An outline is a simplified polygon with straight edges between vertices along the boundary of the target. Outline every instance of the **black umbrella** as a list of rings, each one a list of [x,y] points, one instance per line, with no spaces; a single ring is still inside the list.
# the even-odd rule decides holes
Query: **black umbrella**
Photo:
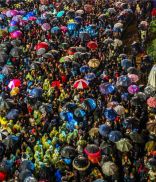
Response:
[[[88,169],[90,165],[90,163],[86,157],[80,155],[76,157],[73,161],[73,166],[76,170],[80,171],[84,171]]]
[[[66,146],[62,148],[61,152],[61,156],[65,158],[71,158],[75,157],[76,153],[75,149],[71,146]]]
[[[136,132],[131,132],[130,135],[129,135],[131,140],[135,143],[144,143],[144,141],[141,135]]]
[[[31,177],[32,177],[32,175],[31,170],[30,172],[27,168],[26,170],[20,172],[19,176],[19,180],[23,182],[26,178]]]
[[[7,149],[9,149],[13,147],[15,147],[19,140],[19,137],[14,135],[10,135],[4,139],[3,142],[5,145]]]
[[[135,74],[138,75],[139,73],[139,71],[134,67],[130,67],[127,69],[127,73],[131,74]]]
[[[27,171],[27,170],[31,172],[33,172],[35,167],[34,166],[33,162],[32,162],[29,160],[25,160],[21,162],[23,163],[20,164],[19,170],[22,171]]]

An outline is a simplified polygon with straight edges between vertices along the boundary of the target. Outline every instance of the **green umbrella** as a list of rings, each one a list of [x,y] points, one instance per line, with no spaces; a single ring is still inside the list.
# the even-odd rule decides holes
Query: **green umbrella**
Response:
[[[144,143],[144,141],[141,135],[136,132],[131,132],[129,135],[131,140],[135,143]]]
[[[109,162],[105,162],[102,166],[102,172],[107,176],[112,176],[116,174],[118,170],[118,169],[117,165],[113,162],[111,161],[107,161]]]
[[[66,56],[62,57],[59,61],[60,63],[69,62],[67,61],[72,61],[72,56]]]
[[[119,151],[124,152],[128,152],[132,149],[132,145],[130,143],[128,139],[124,138],[122,138],[122,139],[117,142],[116,141],[116,146]]]

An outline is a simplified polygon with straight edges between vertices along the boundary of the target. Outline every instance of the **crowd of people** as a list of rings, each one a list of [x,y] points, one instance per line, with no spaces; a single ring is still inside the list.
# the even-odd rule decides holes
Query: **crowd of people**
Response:
[[[149,27],[151,19],[152,4],[150,0],[133,1],[119,0],[64,0],[60,1],[50,0],[27,0],[23,1],[10,0],[2,2],[0,14],[0,181],[27,182],[106,182],[148,182],[156,182],[156,83],[154,60],[146,53],[147,43],[150,36]],[[136,40],[130,46],[125,44],[124,39],[125,33],[131,24],[136,24],[137,32]]]

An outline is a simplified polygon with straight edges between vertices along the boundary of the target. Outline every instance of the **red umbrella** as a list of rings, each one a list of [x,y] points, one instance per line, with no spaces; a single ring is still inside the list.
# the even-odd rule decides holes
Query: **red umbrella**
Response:
[[[95,41],[91,41],[87,43],[87,47],[90,49],[93,49],[94,50],[98,48],[98,46],[96,42]]]
[[[151,13],[152,16],[156,16],[156,8],[153,8],[152,12]]]
[[[156,98],[154,97],[150,97],[147,101],[148,106],[152,108],[156,108]]]
[[[56,80],[57,81],[53,81],[51,85],[51,87],[55,87],[60,88],[61,84],[60,81]]]
[[[6,179],[6,175],[7,177],[6,173],[1,171],[0,174],[0,181],[5,181]]]
[[[37,51],[42,48],[46,49],[47,51],[49,47],[47,43],[45,42],[42,42],[38,43],[35,47],[36,52]]]
[[[84,89],[88,88],[88,82],[86,80],[82,79],[78,80],[74,83],[74,88],[79,89]]]
[[[70,55],[74,55],[76,52],[76,48],[74,47],[72,47],[68,49],[67,53]]]

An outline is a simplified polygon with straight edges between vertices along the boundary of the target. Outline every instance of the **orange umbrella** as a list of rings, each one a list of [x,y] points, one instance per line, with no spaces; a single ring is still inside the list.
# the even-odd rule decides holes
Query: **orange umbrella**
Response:
[[[96,42],[95,41],[91,41],[87,43],[87,47],[90,49],[94,50],[98,48],[98,46]]]

